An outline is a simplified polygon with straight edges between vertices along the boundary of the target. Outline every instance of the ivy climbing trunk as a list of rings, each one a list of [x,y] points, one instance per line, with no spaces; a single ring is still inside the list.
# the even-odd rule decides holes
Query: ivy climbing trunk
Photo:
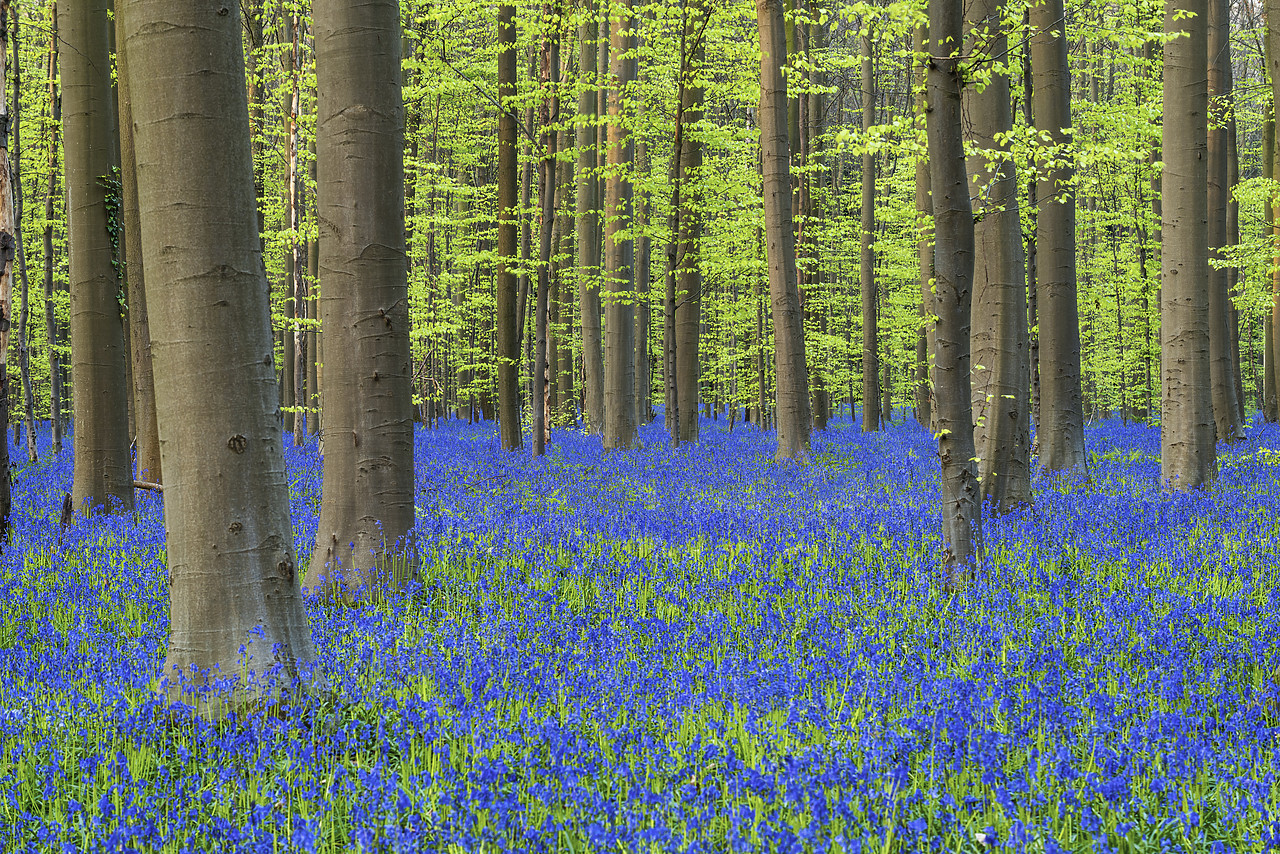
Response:
[[[70,266],[72,377],[72,405],[75,428],[72,504],[87,513],[99,509],[128,511],[133,509],[133,477],[128,426],[128,392],[125,368],[126,355],[119,301],[120,282],[114,264],[116,232],[115,214],[108,214],[109,204],[119,211],[112,174],[116,131],[111,86],[108,13],[106,0],[58,0],[59,44]]]
[[[357,5],[340,0],[313,0],[313,21],[318,93],[317,144],[319,259],[321,283],[320,318],[325,337],[324,392],[325,449],[321,508],[316,542],[305,584],[312,589],[341,583],[348,597],[358,589],[398,585],[412,570],[414,551],[410,536],[414,521],[413,477],[414,459],[404,202],[404,113],[401,94],[400,15],[397,0],[371,0]]]

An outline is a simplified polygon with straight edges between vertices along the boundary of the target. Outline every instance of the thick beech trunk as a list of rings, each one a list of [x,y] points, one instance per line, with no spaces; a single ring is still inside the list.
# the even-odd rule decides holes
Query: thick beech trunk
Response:
[[[611,0],[609,7],[610,69],[608,90],[607,155],[608,169],[605,181],[605,200],[604,283],[609,297],[605,307],[605,427],[603,440],[605,449],[630,448],[636,440],[634,285],[632,223],[632,189],[630,175],[634,151],[630,133],[625,125],[626,99],[635,77],[634,36],[631,0]]]

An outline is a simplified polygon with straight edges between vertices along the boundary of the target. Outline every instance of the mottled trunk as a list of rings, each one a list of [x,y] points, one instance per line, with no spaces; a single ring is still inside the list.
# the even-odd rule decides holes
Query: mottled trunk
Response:
[[[759,111],[764,207],[771,306],[774,324],[777,415],[777,459],[808,460],[811,423],[810,402],[802,317],[795,270],[795,237],[790,180],[790,151],[787,134],[787,89],[782,70],[786,54],[786,45],[782,0],[755,0],[761,50],[761,99]]]
[[[1207,193],[1209,258],[1222,260],[1222,247],[1228,244],[1227,229],[1229,194],[1228,134],[1231,94],[1230,44],[1227,0],[1208,0],[1207,35],[1207,75],[1210,118],[1207,133]],[[1227,269],[1210,266],[1208,270],[1208,307],[1211,395],[1214,414],[1216,438],[1220,441],[1234,441],[1244,438],[1235,381],[1236,357],[1233,353],[1234,342]],[[1189,21],[1184,26],[1196,27],[1201,21]]]
[[[1071,84],[1062,0],[1042,0],[1030,8],[1035,129],[1053,146],[1044,149],[1039,165],[1041,176],[1037,185],[1036,274],[1040,393],[1037,439],[1040,468],[1051,471],[1070,469],[1085,464],[1076,265],[1076,202],[1073,191],[1074,169],[1072,158],[1063,155],[1072,149],[1070,104]]]
[[[982,554],[980,491],[973,438],[972,402],[970,380],[970,317],[974,255],[974,226],[963,147],[961,50],[963,25],[962,0],[931,0],[929,7],[929,48],[927,133],[934,217],[935,249],[934,257],[936,326],[934,364],[935,413],[940,456],[943,529],[946,546],[944,565],[949,586],[959,586],[972,576],[972,565]]]
[[[119,303],[120,284],[113,263],[113,238],[108,221],[105,176],[112,173],[116,141],[110,73],[109,28],[106,0],[58,0],[59,40],[68,217],[71,306],[72,383],[74,435],[73,505],[87,513],[99,508],[128,511],[133,509],[133,476],[128,429],[128,393],[125,368],[126,355]]]
[[[128,0],[117,7],[124,16],[137,165],[144,266],[165,287],[153,289],[148,303],[154,352],[156,400],[166,481],[164,495],[170,614],[167,654],[158,688],[165,700],[192,703],[204,714],[218,717],[226,708],[215,696],[187,693],[219,677],[241,680],[230,704],[273,700],[308,681],[315,655],[299,586],[272,359],[269,300],[253,208],[255,202],[239,13],[181,0]]]
[[[969,140],[980,150],[967,159],[971,197],[981,200],[975,211],[975,250],[971,337],[974,442],[979,461],[980,495],[1001,513],[1030,501],[1030,447],[1029,366],[1025,264],[1021,234],[1018,179],[1006,135],[1013,129],[1009,73],[997,65],[985,87],[967,89],[964,100]],[[1008,40],[1003,30],[1004,0],[974,0],[969,7],[970,24],[967,34],[971,48],[1005,55]]]
[[[625,123],[629,106],[626,102],[635,77],[634,34],[631,0],[611,0],[609,8],[610,58],[607,135],[608,170],[605,185],[604,280],[609,297],[605,307],[605,427],[603,441],[605,449],[630,448],[636,440],[634,285],[632,223],[632,191],[630,174],[633,156],[633,142]]]
[[[325,449],[320,516],[306,586],[315,589],[340,585],[347,598],[363,585],[368,588],[398,585],[413,569],[414,551],[410,536],[414,521],[412,396],[404,212],[404,160],[399,7],[395,0],[372,0],[358,5],[336,0],[314,0],[313,25],[317,74],[317,207],[322,295],[319,314],[325,333]]]
[[[498,214],[495,340],[497,353],[498,419],[502,447],[506,450],[520,450],[523,446],[519,391],[520,341],[517,328],[516,279],[518,225],[517,196],[517,122],[511,102],[516,92],[516,37],[514,21],[515,5],[504,3],[498,8],[498,32],[500,49],[498,59],[498,96],[504,110],[499,114],[497,193]]]
[[[1207,26],[1208,0],[1169,0],[1165,15],[1165,32],[1189,32],[1189,37],[1176,37],[1164,43],[1164,119],[1162,133],[1163,173],[1161,307],[1162,368],[1161,475],[1165,486],[1179,491],[1203,487],[1217,478],[1213,401],[1211,396],[1207,208]]]

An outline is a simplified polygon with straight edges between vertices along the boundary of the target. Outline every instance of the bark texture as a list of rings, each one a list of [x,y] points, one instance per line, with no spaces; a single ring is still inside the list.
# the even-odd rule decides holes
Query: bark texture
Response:
[[[1076,269],[1074,173],[1072,158],[1063,155],[1071,149],[1070,80],[1063,0],[1040,0],[1030,8],[1032,69],[1035,128],[1052,147],[1046,149],[1039,165],[1043,177],[1037,182],[1036,259],[1036,297],[1039,361],[1039,421],[1036,425],[1040,468],[1051,471],[1070,469],[1085,463],[1081,390],[1081,361]]]
[[[1164,44],[1164,121],[1162,133],[1163,172],[1162,177],[1161,330],[1162,361],[1161,476],[1166,488],[1181,490],[1200,488],[1216,479],[1215,425],[1210,380],[1209,280],[1207,210],[1207,24],[1208,0],[1171,0],[1166,7],[1165,30],[1169,33],[1185,32]]]
[[[209,696],[186,693],[214,679],[240,678],[233,702],[272,700],[293,685],[306,684],[315,656],[299,586],[273,366],[268,291],[254,215],[255,202],[239,13],[183,0],[127,0],[116,7],[124,18],[135,137],[144,265],[164,287],[153,288],[149,304],[154,353],[156,398],[166,481],[164,493],[170,597],[170,635],[159,690],[166,699],[194,704],[203,714],[216,715],[226,708]],[[174,674],[189,674],[194,666],[199,675],[185,683]]]
[[[498,96],[503,109],[499,117],[497,194],[498,214],[495,343],[497,351],[498,419],[502,446],[507,451],[520,450],[523,446],[519,392],[519,342],[516,303],[517,228],[518,224],[517,197],[517,122],[511,100],[516,92],[516,41],[514,4],[502,4],[498,11],[498,31],[500,50],[498,60]]]
[[[675,314],[675,363],[679,441],[685,444],[699,439],[699,414],[701,367],[701,335],[703,284],[701,258],[701,237],[703,221],[698,191],[699,177],[703,162],[703,145],[694,126],[702,120],[705,89],[699,82],[705,59],[705,30],[710,12],[704,0],[689,0],[684,38],[688,57],[681,94],[681,135],[679,168],[680,210],[676,251],[678,275]]]
[[[589,432],[599,435],[604,431],[604,393],[601,304],[600,291],[601,234],[600,227],[600,182],[597,170],[597,61],[599,26],[595,0],[586,0],[584,18],[579,28],[579,75],[578,118],[576,129],[577,161],[576,233],[579,301],[582,332],[585,418]]]
[[[935,239],[934,261],[936,326],[934,363],[935,413],[940,460],[943,527],[946,546],[944,564],[949,585],[960,585],[970,577],[972,564],[982,553],[980,493],[974,445],[970,377],[970,318],[974,256],[974,226],[963,148],[961,63],[958,57],[962,46],[963,0],[931,0],[929,7],[929,66],[927,76],[927,140],[930,160]]]
[[[634,152],[632,139],[626,123],[628,89],[635,78],[634,37],[631,0],[612,0],[609,6],[610,62],[607,135],[607,154],[608,170],[605,187],[605,283],[609,296],[606,307],[605,390],[605,428],[603,442],[606,449],[630,448],[636,440],[634,285],[632,223],[632,188],[630,174]]]
[[[347,595],[362,586],[393,585],[404,579],[413,560],[412,543],[408,541],[414,521],[411,380],[404,218],[403,119],[399,4],[393,0],[349,4],[343,0],[314,0],[313,9],[318,98],[317,155],[322,327],[325,331],[324,400],[325,451],[321,508],[316,542],[304,585],[314,589],[341,582]]]
[[[777,459],[807,460],[810,446],[811,416],[803,323],[796,277],[795,236],[790,179],[786,84],[782,69],[786,56],[786,39],[782,0],[755,0],[761,51],[761,100],[759,112],[765,222],[771,308],[774,325],[775,348]]]
[[[67,198],[71,303],[70,316],[74,434],[73,506],[88,513],[98,508],[126,511],[133,509],[133,476],[128,427],[128,391],[125,368],[126,353],[119,303],[120,284],[112,263],[112,235],[108,225],[105,176],[112,175],[116,141],[106,0],[58,0],[59,56],[62,86],[62,118]]]
[[[964,101],[969,140],[978,150],[967,159],[971,198],[979,199],[975,211],[975,253],[971,338],[974,434],[982,499],[1002,513],[1030,501],[1030,376],[1026,284],[1016,168],[1005,136],[1013,129],[1006,37],[1003,26],[1005,0],[971,0],[967,35],[970,52],[986,51],[998,59],[989,66],[990,79],[985,86],[966,89]]]

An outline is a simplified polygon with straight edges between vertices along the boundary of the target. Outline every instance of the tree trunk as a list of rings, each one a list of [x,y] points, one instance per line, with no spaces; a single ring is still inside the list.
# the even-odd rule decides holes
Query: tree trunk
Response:
[[[631,0],[611,0],[609,7],[610,73],[608,102],[607,149],[608,170],[605,182],[605,203],[604,279],[609,298],[605,307],[605,415],[604,448],[609,449],[630,448],[636,440],[634,286],[632,224],[632,191],[630,175],[633,157],[633,142],[623,120],[628,105],[624,102],[635,78],[634,33]]]
[[[60,60],[70,245],[72,380],[74,431],[73,505],[80,510],[132,511],[133,505],[133,476],[128,429],[128,393],[125,370],[126,355],[118,298],[120,287],[113,263],[113,239],[107,213],[107,188],[101,177],[111,174],[116,144],[110,73],[109,28],[106,0],[58,0]]]
[[[514,4],[504,3],[498,8],[498,32],[500,48],[498,59],[498,96],[503,108],[499,116],[497,192],[498,214],[498,269],[496,283],[496,327],[498,414],[501,442],[504,450],[513,451],[523,448],[519,390],[520,339],[517,331],[516,282],[518,212],[517,207],[517,123],[511,102],[516,92],[516,41]]]
[[[14,210],[13,176],[11,172],[7,134],[0,135],[0,426],[9,424],[9,398],[8,355],[11,341],[12,301],[12,287],[18,235]],[[11,494],[11,481],[8,437],[3,435],[0,439],[0,552],[8,545],[12,505]],[[0,126],[7,130],[11,120],[6,87],[1,85],[8,80],[7,68],[9,57],[8,32],[9,0],[0,0]]]
[[[1076,267],[1076,205],[1073,190],[1074,169],[1071,158],[1062,155],[1071,150],[1070,82],[1063,0],[1042,0],[1031,7],[1031,46],[1034,81],[1034,113],[1036,130],[1047,137],[1053,148],[1046,148],[1039,164],[1041,177],[1037,185],[1036,258],[1037,318],[1039,331],[1040,419],[1036,424],[1040,468],[1051,471],[1070,469],[1085,464],[1081,391],[1080,345]]]
[[[1274,337],[1274,325],[1272,315],[1268,310],[1264,318],[1263,377],[1262,406],[1265,420],[1274,423],[1280,420],[1280,388],[1277,384],[1276,356]],[[1269,115],[1264,125],[1262,152],[1262,173],[1265,180],[1272,180],[1274,176],[1276,125],[1274,115]],[[1275,210],[1270,198],[1264,206],[1264,234],[1269,241],[1275,230]]]
[[[648,190],[636,190],[635,211],[635,278],[636,300],[635,363],[636,419],[637,425],[647,425],[653,418],[649,336],[651,315],[650,284],[651,258],[651,240],[647,232],[649,224],[650,206]],[[650,166],[647,143],[642,138],[636,141],[636,169],[647,174]]]
[[[47,177],[44,211],[43,244],[43,293],[45,305],[45,327],[50,378],[51,451],[56,456],[60,454],[62,447],[62,423],[63,401],[62,362],[57,353],[59,330],[54,301],[55,288],[53,258],[54,199],[57,192],[57,178],[60,171],[58,138],[61,121],[61,102],[58,85],[57,51],[58,39],[57,3],[50,6],[51,26],[50,46],[47,62],[47,93],[50,119],[48,140]]]
[[[862,154],[861,177],[861,227],[860,280],[862,324],[862,374],[863,378],[862,431],[867,432],[878,431],[880,427],[880,369],[878,343],[877,291],[875,277],[875,260],[873,244],[875,236],[875,161],[874,156],[869,149]],[[874,86],[871,49],[872,34],[869,28],[861,37],[861,74],[862,126],[865,138],[875,121]]]
[[[981,497],[1001,513],[1031,501],[1030,458],[1029,366],[1025,264],[1021,232],[1018,180],[1008,141],[1002,138],[1012,130],[1012,107],[1008,72],[998,65],[981,91],[975,86],[965,92],[965,112],[970,141],[981,151],[967,158],[971,197],[983,200],[975,212],[975,255],[971,337],[974,438],[978,458]],[[1007,52],[1007,38],[1003,30],[1004,0],[974,0],[968,9],[971,22],[967,35],[971,49],[1001,56]]]
[[[787,90],[782,71],[786,50],[782,0],[755,0],[762,56],[760,119],[764,209],[771,304],[774,325],[777,398],[777,459],[807,460],[809,454],[811,415],[803,325],[795,269],[795,237],[790,180],[790,153],[787,135]]]
[[[271,350],[269,301],[253,207],[255,202],[239,13],[181,0],[127,0],[119,5],[124,15],[143,239],[144,267],[166,287],[153,289],[149,303],[155,361],[155,389],[166,483],[164,491],[171,630],[159,690],[167,700],[193,702],[202,713],[217,717],[227,708],[211,695],[187,693],[207,683],[215,667],[226,677],[244,674],[231,703],[274,700],[308,678],[315,656],[298,581]]]
[[[929,47],[927,133],[934,217],[935,245],[934,261],[936,326],[934,364],[935,413],[940,458],[943,527],[946,546],[944,565],[949,586],[965,584],[982,552],[980,493],[974,445],[970,377],[970,317],[975,240],[971,203],[963,149],[961,52],[963,24],[962,0],[931,0],[929,7]]]
[[[119,130],[121,158],[121,215],[124,247],[129,331],[136,455],[136,476],[140,481],[163,483],[156,413],[150,330],[145,290],[145,280],[134,148],[131,92],[129,86],[126,51],[120,50],[126,39],[121,17],[116,15],[115,23],[117,49]]]
[[[579,69],[578,122],[576,127],[577,163],[576,236],[580,315],[582,330],[586,427],[591,434],[602,435],[604,427],[604,388],[600,284],[601,240],[599,213],[600,205],[600,178],[597,171],[597,64],[599,21],[595,0],[587,0],[584,17],[579,29]]]
[[[342,583],[348,597],[359,588],[399,584],[413,565],[413,544],[408,540],[414,521],[410,346],[404,227],[404,162],[399,6],[395,0],[372,0],[358,5],[339,0],[314,0],[313,13],[317,75],[317,169],[320,180],[317,196],[322,292],[319,314],[325,333],[325,447],[322,495],[317,537],[305,583],[311,589]]]
[[[1165,10],[1165,32],[1189,32],[1189,37],[1175,37],[1164,44],[1164,120],[1162,133],[1163,169],[1161,308],[1162,366],[1161,475],[1166,488],[1185,490],[1203,487],[1216,479],[1215,427],[1210,378],[1209,280],[1206,181],[1207,115],[1207,26],[1208,0],[1170,0]]]
[[[699,84],[705,62],[705,37],[710,11],[704,0],[689,0],[684,38],[687,61],[682,71],[680,112],[681,132],[679,171],[680,208],[677,241],[678,276],[674,317],[675,331],[675,366],[679,439],[680,443],[696,442],[699,437],[699,413],[701,369],[701,337],[703,284],[701,250],[703,223],[700,195],[697,190],[703,163],[703,144],[694,128],[704,116],[705,87]]]
[[[1228,123],[1231,95],[1230,45],[1227,0],[1208,0],[1207,33],[1207,69],[1209,108],[1212,113],[1207,132],[1207,191],[1209,256],[1214,259],[1222,259],[1222,249],[1227,243],[1227,225],[1230,188],[1228,184]],[[1244,438],[1239,403],[1236,396],[1234,342],[1228,286],[1228,271],[1224,268],[1208,267],[1208,310],[1211,384],[1216,436],[1219,441],[1234,441]],[[1191,27],[1204,26],[1204,21],[1195,20],[1183,24]]]
[[[532,454],[539,457],[545,454],[548,426],[546,406],[548,297],[554,211],[557,136],[550,126],[558,121],[559,35],[557,31],[544,34],[540,79],[544,90],[540,118],[541,131],[540,146],[544,154],[539,166],[539,189],[540,219],[535,318],[535,335],[532,434]],[[556,11],[550,1],[543,4],[544,21],[551,21]]]
[[[917,378],[916,417],[921,426],[934,432],[932,371],[930,365],[934,348],[934,298],[932,290],[933,266],[931,180],[928,154],[927,150],[915,159],[915,190],[918,262],[921,300],[921,322],[917,337]],[[915,118],[917,133],[925,133],[927,118],[926,80],[929,63],[926,53],[927,24],[920,24],[913,29]]]

